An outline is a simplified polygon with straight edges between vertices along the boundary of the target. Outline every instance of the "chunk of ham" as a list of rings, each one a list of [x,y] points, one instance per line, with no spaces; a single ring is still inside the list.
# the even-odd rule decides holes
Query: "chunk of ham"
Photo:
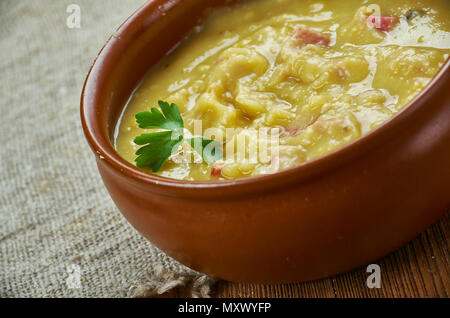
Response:
[[[387,32],[391,30],[397,25],[399,21],[398,17],[394,16],[378,16],[372,15],[370,16],[366,16],[367,21],[369,25],[378,30],[383,32]]]
[[[296,136],[298,134],[299,130],[298,128],[289,128],[282,132],[280,136],[281,138],[288,137]]]
[[[211,172],[211,176],[214,177],[221,177],[222,175],[222,167],[220,166],[214,166],[213,168],[212,166]]]
[[[327,36],[316,31],[300,26],[296,29],[295,37],[298,41],[300,45],[312,44],[316,45],[329,46],[330,42],[330,38]]]

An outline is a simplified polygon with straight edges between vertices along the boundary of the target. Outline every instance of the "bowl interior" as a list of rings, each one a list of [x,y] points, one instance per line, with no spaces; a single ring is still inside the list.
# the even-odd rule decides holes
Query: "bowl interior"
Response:
[[[260,176],[232,181],[208,182],[209,183],[179,181],[148,174],[141,171],[120,157],[114,148],[113,141],[116,125],[128,99],[150,69],[173,50],[188,36],[195,26],[199,24],[208,11],[216,7],[233,4],[242,0],[192,0],[188,1],[178,0],[154,0],[148,2],[120,26],[100,52],[87,78],[83,92],[81,115],[85,131],[90,145],[98,155],[109,160],[123,171],[125,170],[136,178],[169,186],[216,187],[225,187],[230,185],[252,183],[262,179],[275,183],[283,176],[296,181],[335,166],[362,151],[373,146],[373,142],[381,142],[382,135],[388,136],[386,127],[399,122],[406,111],[412,111],[410,106],[420,100],[444,73],[448,73],[450,68],[450,58],[426,89],[401,111],[388,121],[370,133],[331,153],[300,166],[288,169],[273,175]],[[356,148],[357,144],[360,149],[352,152],[350,148]]]

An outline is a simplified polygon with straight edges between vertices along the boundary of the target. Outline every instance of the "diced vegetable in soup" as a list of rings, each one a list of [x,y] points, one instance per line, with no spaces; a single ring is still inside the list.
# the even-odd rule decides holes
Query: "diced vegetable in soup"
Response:
[[[399,111],[423,89],[446,61],[450,50],[450,0],[380,0],[376,1],[348,0],[337,1],[279,0],[252,0],[215,12],[203,23],[201,28],[170,55],[151,71],[130,99],[118,124],[115,143],[118,151],[131,164],[141,155],[138,166],[149,172],[172,178],[196,181],[233,179],[272,173],[304,163],[325,155],[351,142],[382,124]],[[151,123],[156,118],[160,124],[143,125],[144,115],[137,124],[136,115],[158,106],[158,100],[177,105],[182,117],[177,117],[177,107],[163,109],[163,115],[154,109],[147,121]],[[201,155],[203,149],[212,144],[220,145],[221,152],[216,151],[209,159]],[[182,129],[171,144],[172,151],[164,143],[165,138],[175,133],[174,126]],[[200,136],[201,149],[193,147],[193,140]],[[150,138],[149,133],[160,132],[158,136]]]

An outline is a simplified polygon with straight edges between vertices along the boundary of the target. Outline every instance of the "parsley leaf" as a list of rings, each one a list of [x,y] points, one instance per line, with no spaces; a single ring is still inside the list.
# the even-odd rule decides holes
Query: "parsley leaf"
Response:
[[[164,131],[148,134],[143,134],[135,138],[134,142],[138,145],[146,145],[138,150],[136,153],[137,157],[136,162],[137,167],[142,168],[151,167],[153,172],[158,172],[164,163],[179,147],[184,138],[180,136],[174,139],[172,136],[173,132],[171,131]]]
[[[156,108],[136,114],[136,120],[140,128],[147,129],[165,129],[163,131],[152,133],[142,134],[134,139],[135,144],[142,146],[136,153],[136,165],[140,168],[152,168],[152,172],[158,172],[164,163],[173,153],[177,151],[183,141],[185,141],[183,133],[184,125],[182,117],[176,104],[159,101],[158,104],[163,112]],[[201,137],[196,137],[186,140],[196,152],[198,152],[206,163],[210,164],[217,160],[222,159],[222,145],[215,141]]]
[[[147,129],[167,129],[175,132],[181,136],[183,131],[184,123],[180,113],[177,105],[172,103],[172,105],[166,102],[160,101],[158,103],[162,111],[156,108],[152,108],[150,112],[147,111],[136,114],[136,120],[140,128]]]

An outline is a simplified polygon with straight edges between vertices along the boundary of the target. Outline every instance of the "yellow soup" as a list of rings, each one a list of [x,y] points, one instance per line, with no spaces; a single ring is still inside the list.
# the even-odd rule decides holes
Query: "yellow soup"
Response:
[[[185,143],[165,162],[158,174],[166,177],[188,180],[220,180],[254,176],[278,171],[318,158],[360,137],[389,119],[423,89],[447,59],[450,48],[450,0],[379,0],[374,2],[358,0],[329,1],[287,0],[254,0],[215,12],[200,28],[173,53],[152,70],[131,98],[118,124],[115,141],[117,150],[127,161],[134,163],[139,146],[133,142],[135,137],[145,132],[153,132],[137,127],[135,115],[156,106],[159,99],[178,105],[184,121],[185,134],[194,136],[208,132],[210,138],[223,143],[224,159],[207,164]],[[256,156],[267,145],[277,150]],[[199,122],[202,126],[198,134]]]

